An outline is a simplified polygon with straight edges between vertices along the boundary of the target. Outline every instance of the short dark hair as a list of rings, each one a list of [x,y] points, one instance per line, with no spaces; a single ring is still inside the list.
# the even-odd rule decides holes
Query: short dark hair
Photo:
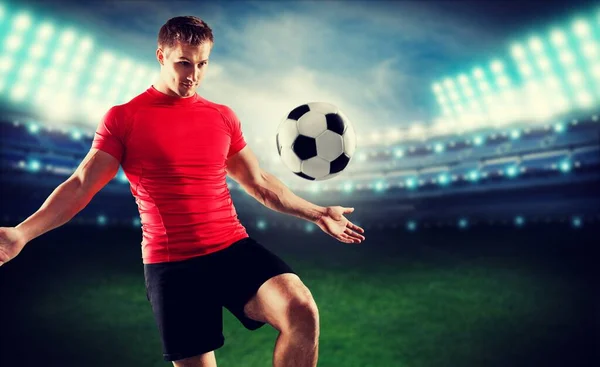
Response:
[[[179,16],[170,19],[161,27],[158,36],[158,48],[173,48],[179,42],[195,46],[199,45],[207,41],[214,43],[214,40],[212,30],[202,19],[194,16]]]

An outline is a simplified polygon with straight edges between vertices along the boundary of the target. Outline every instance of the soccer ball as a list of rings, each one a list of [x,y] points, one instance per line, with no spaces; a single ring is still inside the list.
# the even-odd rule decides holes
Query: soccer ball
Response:
[[[334,105],[321,102],[313,102],[298,106],[292,110],[280,124],[277,130],[276,141],[278,152],[285,166],[297,175],[308,180],[327,180],[339,175],[348,165],[355,151],[356,145],[356,136],[353,128],[348,118]]]

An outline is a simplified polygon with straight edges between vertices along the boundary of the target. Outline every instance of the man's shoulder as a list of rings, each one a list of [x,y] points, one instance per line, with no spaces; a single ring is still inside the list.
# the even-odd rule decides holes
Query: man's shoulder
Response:
[[[204,104],[209,107],[213,108],[217,110],[228,118],[230,118],[234,115],[234,111],[229,106],[211,101],[205,98],[198,95],[198,99]]]

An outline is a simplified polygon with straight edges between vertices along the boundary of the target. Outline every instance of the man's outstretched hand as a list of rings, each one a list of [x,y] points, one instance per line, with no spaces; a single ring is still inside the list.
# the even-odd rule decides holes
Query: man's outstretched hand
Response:
[[[26,242],[21,233],[17,228],[11,227],[0,227],[0,266],[9,261],[18,255],[26,244]]]
[[[346,218],[345,219],[344,214],[348,214],[353,212],[355,208],[346,208],[339,206],[331,206],[326,208],[325,214],[317,220],[315,222],[323,231],[338,240],[345,243],[361,243],[365,238],[362,234],[364,233],[364,229],[352,223]]]

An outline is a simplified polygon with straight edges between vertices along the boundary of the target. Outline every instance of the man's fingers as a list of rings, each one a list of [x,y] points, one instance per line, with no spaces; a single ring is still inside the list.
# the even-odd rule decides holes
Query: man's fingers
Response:
[[[346,243],[353,243],[358,240],[356,240],[349,236],[344,233],[342,233],[341,235],[340,233],[338,240],[339,240]]]
[[[351,213],[355,210],[354,209],[353,207],[351,208],[344,208],[344,214]]]
[[[350,228],[346,228],[344,232],[347,235],[354,239],[356,239],[361,240],[361,241],[365,239],[365,237],[353,231]]]
[[[362,233],[364,233],[364,229],[354,224],[349,221],[347,225],[347,226],[355,231]]]

